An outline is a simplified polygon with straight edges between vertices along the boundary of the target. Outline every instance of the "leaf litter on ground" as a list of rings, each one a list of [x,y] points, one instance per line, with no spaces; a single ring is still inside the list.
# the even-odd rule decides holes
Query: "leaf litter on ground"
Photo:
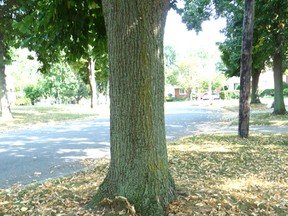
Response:
[[[260,134],[251,136],[247,139],[242,139],[234,135],[209,135],[205,134],[188,137],[168,145],[170,169],[175,181],[177,190],[177,199],[169,207],[169,216],[177,215],[181,216],[198,215],[288,215],[288,135],[266,135]],[[127,215],[127,211],[119,211],[109,210],[96,211],[88,208],[87,205],[94,195],[105,176],[109,164],[109,160],[87,160],[83,162],[88,166],[87,170],[78,172],[72,175],[47,181],[40,184],[34,184],[24,187],[16,185],[10,188],[0,190],[0,215],[110,215]]]

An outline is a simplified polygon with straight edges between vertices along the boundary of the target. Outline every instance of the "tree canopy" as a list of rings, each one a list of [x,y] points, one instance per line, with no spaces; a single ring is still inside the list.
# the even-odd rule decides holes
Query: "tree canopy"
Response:
[[[232,4],[228,7],[230,11],[226,10],[225,16],[227,23],[226,27],[224,31],[226,38],[224,42],[218,43],[221,53],[221,57],[226,67],[224,70],[225,75],[229,77],[236,76],[240,76],[240,58],[242,38],[243,8],[245,2],[237,4]],[[258,88],[259,77],[261,72],[269,60],[270,56],[265,53],[265,47],[261,40],[261,35],[255,26],[253,38],[253,45],[252,60],[253,58],[252,67],[252,84],[251,103],[259,103]]]
[[[29,1],[25,7],[26,14],[25,18],[16,24],[14,25],[22,31],[25,40],[19,41],[19,45],[27,47],[36,52],[38,56],[38,60],[42,62],[44,69],[55,62],[59,62],[59,58],[64,55],[66,59],[74,61],[81,58],[87,59],[96,55],[98,49],[105,52],[106,50],[102,50],[103,46],[103,39],[105,44],[106,34],[104,20],[101,5],[101,1],[88,1],[82,2],[70,0],[51,1],[45,0],[40,1]]]
[[[71,0],[55,0],[51,1],[45,0],[39,1],[31,1],[23,7],[25,12],[25,18],[14,25],[21,30],[24,40],[19,41],[19,46],[27,47],[37,53],[38,60],[43,63],[41,70],[45,73],[52,67],[54,63],[58,63],[63,60],[75,64],[76,61],[83,66],[77,66],[84,81],[88,81],[91,93],[91,107],[95,108],[97,101],[97,89],[95,77],[95,62],[99,56],[103,56],[107,58],[106,33],[101,1],[87,1],[83,2]],[[103,66],[103,62],[99,64]]]
[[[12,118],[12,113],[11,113],[8,93],[6,85],[6,78],[5,65],[7,65],[11,59],[10,52],[9,52],[11,47],[14,46],[16,38],[18,37],[18,33],[16,29],[13,28],[13,24],[16,20],[20,20],[22,18],[22,14],[20,10],[19,11],[20,0],[0,0],[0,18],[1,22],[0,29],[0,99],[2,115],[3,118]]]

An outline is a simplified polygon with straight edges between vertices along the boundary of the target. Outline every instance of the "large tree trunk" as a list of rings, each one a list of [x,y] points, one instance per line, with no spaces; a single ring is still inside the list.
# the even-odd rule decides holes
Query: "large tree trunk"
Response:
[[[252,72],[252,85],[251,100],[251,104],[257,104],[261,103],[260,99],[259,98],[258,91],[258,87],[259,79],[261,72],[261,70],[256,70],[256,72],[255,70],[253,74]]]
[[[241,58],[240,81],[240,89],[239,112],[239,116],[238,135],[242,138],[247,138],[249,135],[249,130],[250,108],[250,103],[249,99],[250,95],[250,84],[252,65],[252,44],[253,34],[254,14],[254,10],[255,0],[245,0],[245,7],[243,25],[242,47],[241,54]]]
[[[90,58],[89,58],[87,62],[88,66],[88,71],[89,83],[91,94],[91,108],[94,109],[96,108],[97,102],[97,85],[95,77],[95,61]]]
[[[107,176],[98,191],[94,199],[96,203],[107,197],[124,196],[132,203],[141,215],[164,215],[170,201],[174,199],[175,189],[173,180],[169,173],[165,135],[164,106],[164,75],[163,42],[164,28],[169,5],[169,0],[148,1],[136,0],[132,1],[122,0],[103,0],[104,15],[107,27],[109,46],[110,90],[111,105],[110,103],[111,127],[110,133],[111,141],[111,161]]]
[[[5,119],[12,119],[12,115],[8,98],[8,93],[6,85],[6,77],[5,70],[4,55],[3,34],[0,33],[0,101],[2,114],[2,118]]]
[[[273,58],[273,62],[274,80],[274,91],[275,89],[274,98],[274,108],[273,113],[276,114],[286,114],[285,103],[284,104],[283,91],[283,78],[282,80],[283,74],[283,56],[281,52],[278,52],[274,54]]]

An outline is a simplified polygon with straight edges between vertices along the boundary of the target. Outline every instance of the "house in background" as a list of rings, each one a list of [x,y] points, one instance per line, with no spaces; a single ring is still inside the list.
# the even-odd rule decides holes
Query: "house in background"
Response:
[[[225,84],[224,83],[224,87],[225,85],[227,90],[231,90],[231,91],[239,89],[240,85],[240,77],[239,77],[233,76],[235,77],[228,78]]]
[[[272,89],[274,89],[274,74],[272,70],[273,69],[270,69],[262,73],[261,74],[259,78],[259,82],[258,86],[259,90]],[[286,82],[288,81],[286,75],[283,75],[283,81]]]
[[[274,77],[273,72],[271,69],[264,72],[262,72],[259,78],[258,89],[261,90],[270,89],[274,89]],[[225,83],[225,87],[226,85],[228,89],[226,90],[235,90],[239,89],[240,85],[240,77],[232,77],[226,80],[228,81]],[[283,81],[287,83],[288,83],[288,77],[287,75],[283,75]]]
[[[274,89],[274,77],[273,72],[271,69],[261,73],[259,80],[258,86],[259,90],[272,89]],[[167,85],[166,87],[165,85],[165,97],[171,97],[179,99],[184,98],[189,98],[190,96],[190,92],[185,89],[178,86]],[[231,91],[235,90],[239,90],[240,86],[240,77],[239,77],[233,76],[235,77],[228,78],[226,82],[225,82],[223,86],[226,86],[225,90],[231,90]],[[288,83],[288,77],[287,75],[283,75],[283,81],[287,83]],[[221,86],[220,88],[216,88],[213,93],[219,94],[221,90]],[[199,93],[194,95],[201,98],[202,97],[204,93]]]
[[[180,98],[188,98],[189,96],[189,94],[185,89],[178,86],[174,86],[168,85],[170,86],[165,86],[165,96],[167,97],[171,97],[179,99]]]
[[[188,92],[183,88],[177,87],[174,89],[175,93],[175,98],[185,98],[189,97]]]

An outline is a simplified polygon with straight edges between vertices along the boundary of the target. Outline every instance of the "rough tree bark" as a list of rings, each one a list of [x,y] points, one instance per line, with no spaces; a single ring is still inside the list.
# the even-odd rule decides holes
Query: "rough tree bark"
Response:
[[[240,81],[240,89],[239,112],[239,118],[238,133],[239,137],[243,138],[247,138],[249,135],[249,130],[250,108],[250,103],[249,99],[250,95],[250,84],[252,65],[252,46],[253,32],[254,16],[254,12],[255,0],[245,0],[245,7],[243,24],[242,43],[241,58]]]
[[[95,77],[95,61],[90,58],[89,58],[87,62],[88,67],[88,71],[89,83],[91,94],[91,108],[94,109],[96,108],[97,102],[97,85]]]
[[[109,48],[110,88],[110,99],[111,131],[110,129],[111,157],[110,166],[106,177],[94,199],[94,204],[106,197],[113,198],[117,196],[124,196],[132,203],[141,215],[164,215],[170,201],[174,199],[175,193],[174,182],[169,172],[165,136],[164,103],[164,75],[163,42],[164,28],[170,0],[135,0],[131,1],[123,0],[103,0],[103,9],[107,28]]]
[[[282,52],[276,52],[273,57],[273,62],[274,82],[274,91],[275,89],[274,98],[274,108],[273,113],[276,114],[281,115],[286,114],[286,110],[284,101],[283,92],[283,78],[282,80],[283,74],[283,57]]]
[[[259,98],[258,91],[258,87],[259,79],[261,72],[261,70],[256,70],[256,72],[255,70],[253,74],[252,72],[252,87],[251,98],[251,102],[249,103],[253,104],[257,104],[261,103],[260,99]]]
[[[6,84],[5,64],[4,61],[4,48],[3,41],[4,37],[3,34],[0,33],[0,101],[2,114],[2,118],[5,119],[12,119],[12,115],[8,98],[8,94]]]

